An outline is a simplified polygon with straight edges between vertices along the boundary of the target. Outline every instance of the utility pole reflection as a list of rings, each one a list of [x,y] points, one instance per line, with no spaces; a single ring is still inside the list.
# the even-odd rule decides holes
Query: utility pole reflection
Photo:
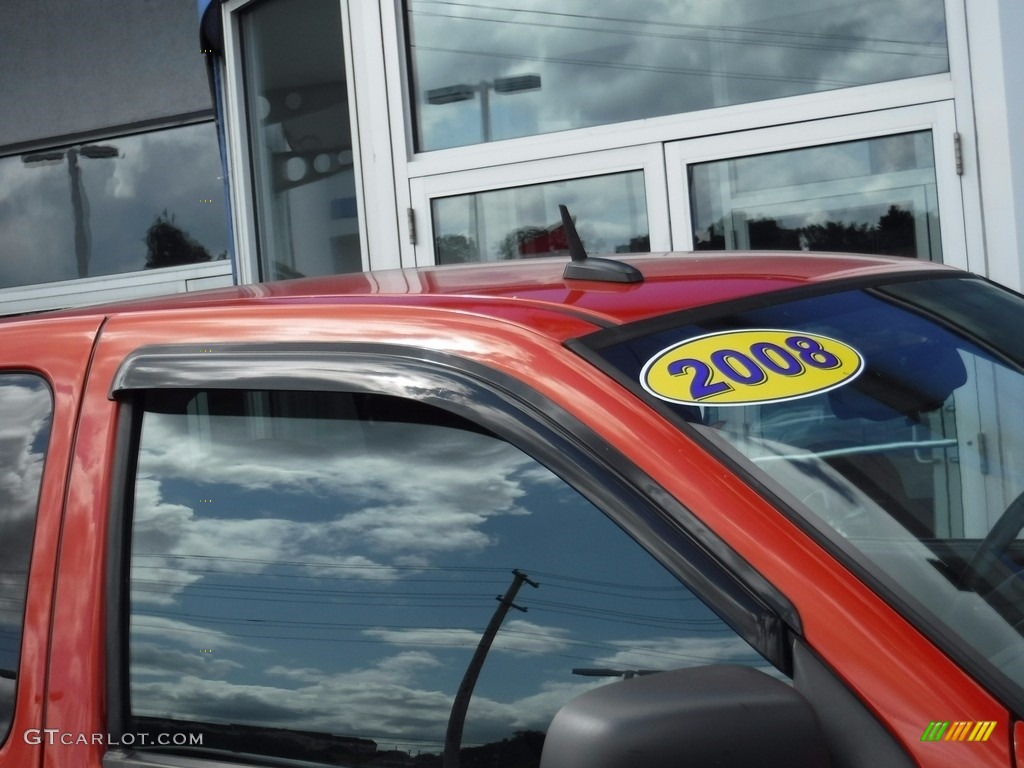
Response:
[[[496,598],[499,604],[482,636],[463,678],[455,697],[448,723],[444,747],[443,768],[460,768],[459,754],[465,720],[470,700],[485,659],[494,639],[510,607],[525,613],[526,608],[515,605],[513,601],[521,586],[524,582],[535,588],[540,586],[524,573],[513,569],[514,578],[505,594]]]

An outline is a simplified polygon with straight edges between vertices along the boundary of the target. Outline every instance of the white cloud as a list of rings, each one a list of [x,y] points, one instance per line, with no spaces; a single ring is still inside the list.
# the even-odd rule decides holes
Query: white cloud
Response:
[[[38,436],[45,435],[51,406],[50,393],[11,383],[0,383],[0,563],[4,564],[0,579],[0,597],[7,601],[6,607],[10,608],[21,603],[25,593],[24,575],[27,570],[35,526],[37,504],[45,456],[36,444]],[[11,613],[0,613],[2,623],[20,624],[20,619]]]
[[[205,649],[197,647],[188,651],[171,649],[153,642],[133,642],[131,646],[131,667],[133,676],[175,677],[188,675],[217,678],[225,676],[236,670],[244,669],[244,665],[232,660],[219,658],[218,649]]]
[[[212,649],[215,653],[242,649],[255,652],[262,652],[261,649],[243,645],[235,640],[232,635],[204,626],[172,618],[154,615],[136,615],[132,617],[131,632],[133,639],[137,637],[153,637],[162,638],[164,642],[187,648],[195,648],[197,653],[202,649]]]
[[[554,627],[546,627],[522,620],[509,620],[502,625],[491,646],[491,651],[500,651],[530,654],[542,654],[563,651],[571,645],[568,639],[568,630]],[[415,628],[398,630],[384,629],[364,630],[363,634],[392,645],[413,645],[476,648],[481,638],[481,633],[476,630],[453,628]]]
[[[625,670],[634,669],[651,669],[662,670],[716,663],[748,663],[759,656],[747,643],[737,636],[731,635],[716,637],[682,636],[613,641],[612,645],[621,646],[622,650],[598,659],[596,666]]]
[[[219,443],[204,453],[198,437],[184,433],[185,418],[152,416],[145,426],[136,495],[135,558],[133,574],[139,601],[167,605],[184,589],[203,580],[208,572],[261,575],[280,562],[310,577],[396,579],[413,567],[428,567],[439,553],[483,551],[494,543],[483,527],[493,517],[529,514],[517,504],[529,483],[537,483],[546,473],[523,454],[500,440],[451,430],[438,442],[436,430],[407,430],[379,437],[380,447],[369,453],[349,434],[324,444],[255,440],[245,433],[246,420],[218,420]],[[186,503],[169,503],[163,496],[182,479],[197,497],[216,487],[221,495],[208,507],[197,498]],[[255,492],[256,502],[239,516],[239,503],[227,497]]]
[[[381,660],[377,665],[325,676],[312,669],[291,670],[275,665],[266,671],[301,684],[294,688],[234,683],[185,675],[177,681],[139,684],[133,687],[133,703],[137,712],[159,716],[172,714],[180,718],[273,725],[366,738],[435,740],[444,730],[451,704],[451,695],[442,692],[415,688],[411,677],[418,668],[435,666],[437,662],[428,654],[404,653]]]

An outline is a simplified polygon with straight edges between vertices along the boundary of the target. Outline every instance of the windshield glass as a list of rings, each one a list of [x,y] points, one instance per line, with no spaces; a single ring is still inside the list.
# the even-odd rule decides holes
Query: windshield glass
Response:
[[[864,567],[927,633],[969,663],[1019,706],[1024,699],[1024,332],[1024,299],[982,280],[942,276],[851,290],[747,308],[713,317],[702,309],[699,321],[669,325],[668,319],[594,335],[585,343],[650,397],[733,458],[762,485]]]

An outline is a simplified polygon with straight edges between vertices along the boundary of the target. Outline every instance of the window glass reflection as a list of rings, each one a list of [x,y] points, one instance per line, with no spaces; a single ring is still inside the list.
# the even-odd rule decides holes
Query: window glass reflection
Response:
[[[650,245],[643,171],[624,173],[540,184],[436,199],[432,201],[432,209],[437,263],[444,264],[528,258],[566,252],[568,248],[558,209],[558,204],[566,204],[573,215],[584,246],[593,253],[647,252]]]
[[[147,398],[135,488],[131,572],[130,702],[138,731],[202,732],[204,747],[347,765],[411,765],[440,768],[455,698],[472,657],[518,571],[528,578],[510,598],[516,607],[502,617],[468,704],[460,742],[463,766],[536,767],[544,731],[558,707],[590,688],[637,674],[710,663],[765,665],[765,661],[623,531],[572,488],[515,447],[454,414],[396,397],[306,392],[219,391],[151,393]]]
[[[39,377],[21,374],[6,374],[0,378],[0,526],[0,744],[7,733],[14,707],[16,682],[18,674],[28,574],[42,474],[51,424],[52,404],[49,389]]]
[[[905,256],[942,261],[932,133],[925,131],[699,164],[690,167],[690,190],[695,250],[737,249],[835,251]]]
[[[0,159],[0,288],[44,283],[225,259],[227,255],[227,234],[220,161],[215,124],[202,123]]]
[[[358,271],[362,268],[356,184],[340,10],[338,0],[264,0],[241,14],[246,100],[252,157],[261,279],[267,280]]]
[[[902,2],[832,4],[826,7],[815,0],[725,0],[721,2],[630,2],[626,0],[569,0],[554,6],[542,0],[527,0],[513,5],[495,0],[406,0],[418,147],[423,151],[828,90],[949,71],[943,0],[906,0]]]

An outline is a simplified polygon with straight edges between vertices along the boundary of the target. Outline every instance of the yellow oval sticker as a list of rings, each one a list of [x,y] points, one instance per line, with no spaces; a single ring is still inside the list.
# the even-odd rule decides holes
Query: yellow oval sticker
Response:
[[[746,405],[770,403],[801,398],[828,391],[849,382],[863,371],[863,358],[854,348],[833,338],[801,331],[770,329],[719,332],[694,338],[664,349],[646,363],[641,372],[641,384],[650,393],[669,402],[693,405]]]

